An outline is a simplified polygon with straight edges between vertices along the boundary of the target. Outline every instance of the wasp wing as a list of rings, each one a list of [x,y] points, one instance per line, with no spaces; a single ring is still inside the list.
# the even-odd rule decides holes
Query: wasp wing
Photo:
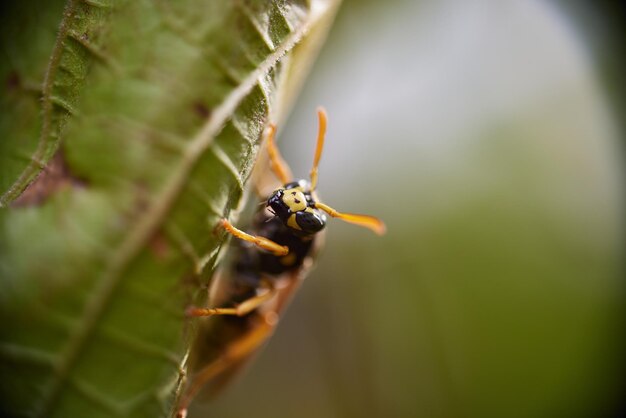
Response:
[[[216,316],[207,318],[206,323],[200,326],[193,349],[189,368],[191,372],[190,390],[197,393],[201,398],[210,398],[219,394],[258,352],[273,333],[279,317],[284,311],[305,277],[312,263],[309,261],[296,270],[291,271],[273,279],[276,283],[277,288],[274,296],[256,310],[243,317],[229,316]]]

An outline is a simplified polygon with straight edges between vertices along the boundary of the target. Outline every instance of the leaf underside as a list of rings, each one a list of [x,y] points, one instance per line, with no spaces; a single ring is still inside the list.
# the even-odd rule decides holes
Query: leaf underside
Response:
[[[57,417],[170,416],[191,335],[182,313],[187,305],[202,299],[225,235],[213,231],[218,220],[240,207],[244,194],[244,186],[252,170],[266,122],[277,119],[280,97],[299,75],[293,73],[307,54],[295,51],[310,38],[319,38],[335,7],[325,1],[255,1],[79,0],[39,2],[33,0],[7,6],[1,31],[4,55],[0,69],[7,93],[0,100],[0,205],[10,207],[0,212],[0,319],[0,416]]]

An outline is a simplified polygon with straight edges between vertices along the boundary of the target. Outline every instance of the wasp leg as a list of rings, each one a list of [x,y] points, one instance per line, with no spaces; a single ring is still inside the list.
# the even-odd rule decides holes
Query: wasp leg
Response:
[[[284,184],[291,182],[293,176],[289,167],[282,157],[276,145],[275,140],[276,127],[274,124],[270,124],[268,129],[267,144],[267,148],[270,161],[270,167],[279,180]]]
[[[277,317],[275,312],[268,312],[264,317],[262,322],[246,335],[229,346],[222,355],[206,366],[195,375],[189,387],[181,399],[177,414],[177,418],[186,418],[188,407],[194,397],[206,383],[226,370],[234,364],[243,360],[260,347],[265,342],[275,326],[277,322]]]
[[[186,315],[193,317],[198,317],[218,315],[228,315],[243,316],[254,310],[273,297],[276,293],[276,289],[270,281],[263,280],[263,284],[267,287],[267,291],[259,295],[250,298],[240,303],[235,308],[191,308],[187,310]]]
[[[254,244],[261,248],[271,252],[278,256],[283,256],[289,254],[289,247],[280,245],[264,237],[258,236],[254,236],[246,233],[240,230],[235,227],[226,219],[222,219],[221,222],[222,227],[229,233],[235,237]]]

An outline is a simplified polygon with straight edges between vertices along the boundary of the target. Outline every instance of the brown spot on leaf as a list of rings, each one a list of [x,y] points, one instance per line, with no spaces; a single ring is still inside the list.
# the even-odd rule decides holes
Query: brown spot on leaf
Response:
[[[203,119],[207,119],[211,114],[211,112],[209,108],[203,103],[200,101],[198,101],[193,103],[193,109],[196,114],[197,115],[201,118]]]
[[[72,175],[65,161],[63,151],[59,149],[54,157],[48,163],[38,176],[24,191],[20,196],[11,203],[11,207],[17,207],[34,206],[43,204],[48,198],[64,189],[73,188],[82,188],[86,187],[86,182]]]
[[[5,81],[5,85],[8,92],[19,90],[21,86],[21,81],[20,77],[18,73],[14,71],[13,71],[8,74],[8,75]]]
[[[149,243],[148,242],[148,247],[156,259],[162,260],[166,259],[170,253],[171,246],[166,236],[160,231],[157,231],[152,237]]]

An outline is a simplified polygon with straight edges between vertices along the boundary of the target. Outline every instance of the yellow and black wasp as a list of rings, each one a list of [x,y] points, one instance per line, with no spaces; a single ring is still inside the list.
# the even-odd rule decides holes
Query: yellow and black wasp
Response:
[[[385,233],[385,224],[373,216],[341,213],[321,202],[316,195],[319,162],[322,154],[328,117],[321,107],[318,111],[319,126],[313,166],[310,172],[310,181],[302,180],[294,181],[289,168],[281,157],[274,140],[276,128],[273,124],[268,127],[267,146],[271,169],[283,185],[272,193],[262,204],[254,217],[247,233],[235,227],[226,219],[221,220],[222,229],[240,240],[231,266],[212,283],[209,300],[214,307],[202,308],[189,308],[186,313],[190,317],[212,317],[210,326],[198,338],[194,348],[195,355],[190,362],[190,381],[179,402],[178,417],[185,417],[191,400],[205,386],[211,391],[219,389],[231,375],[255,353],[269,337],[277,324],[280,315],[312,264],[327,220],[326,215],[368,228],[379,234]]]

